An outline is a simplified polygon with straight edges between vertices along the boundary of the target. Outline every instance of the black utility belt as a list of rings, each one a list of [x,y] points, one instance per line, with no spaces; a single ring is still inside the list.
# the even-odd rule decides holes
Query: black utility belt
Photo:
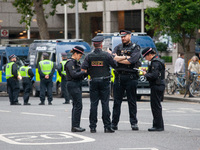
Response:
[[[90,80],[93,81],[102,81],[100,80],[106,81],[110,81],[111,76],[107,76],[109,77],[94,77]]]
[[[136,75],[136,72],[132,72],[124,71],[115,71],[115,74],[126,75]]]
[[[83,80],[79,80],[69,79],[71,80],[67,80],[67,81],[80,82]]]

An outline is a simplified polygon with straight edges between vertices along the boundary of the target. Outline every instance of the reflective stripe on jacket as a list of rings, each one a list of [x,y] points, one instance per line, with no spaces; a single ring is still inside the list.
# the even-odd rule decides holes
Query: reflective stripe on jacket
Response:
[[[51,73],[53,66],[54,65],[52,61],[48,60],[42,60],[44,61],[40,61],[39,63],[41,70],[43,74],[48,75]]]
[[[20,68],[20,75],[23,77],[30,77],[29,73],[28,75],[28,70],[31,68],[27,66],[23,66],[21,67]]]
[[[9,62],[6,66],[6,79],[8,79],[12,77],[14,77],[14,75],[12,73],[12,67],[14,63],[15,62]]]
[[[61,62],[62,66],[62,69],[61,74],[66,75],[66,71],[64,70],[65,68],[64,67],[67,61],[68,60],[65,60]]]

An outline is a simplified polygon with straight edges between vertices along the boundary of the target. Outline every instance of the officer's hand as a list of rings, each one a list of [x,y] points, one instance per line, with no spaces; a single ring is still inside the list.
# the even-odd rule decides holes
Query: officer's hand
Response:
[[[49,79],[49,75],[45,75],[45,79]]]
[[[19,79],[20,81],[22,78],[20,75],[16,77]]]
[[[106,51],[110,54],[112,54],[112,49],[111,51],[108,47]]]
[[[143,75],[144,75],[148,72],[145,71],[143,71]]]
[[[83,69],[80,70],[83,71],[86,73],[87,73],[87,70]]]

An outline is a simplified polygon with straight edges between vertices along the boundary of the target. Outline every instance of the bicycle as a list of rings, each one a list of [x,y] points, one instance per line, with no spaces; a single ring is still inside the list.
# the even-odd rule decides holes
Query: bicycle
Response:
[[[176,89],[175,87],[176,87],[175,81],[174,78],[174,74],[169,72],[170,68],[169,68],[165,70],[167,73],[167,75],[165,81],[165,89],[167,93],[167,94],[171,95],[174,94],[174,93]]]
[[[200,76],[199,74],[195,74],[191,75],[191,80],[192,80],[190,85],[189,86],[189,91],[191,96],[194,97],[200,97],[200,80],[199,76]]]
[[[183,77],[183,73],[171,73],[169,72],[170,68],[168,68],[167,70],[166,68],[167,75],[165,81],[166,90],[167,94],[171,95],[175,93],[177,91],[185,90],[186,83],[185,83],[186,81],[184,75]],[[180,78],[181,80],[179,80]],[[182,80],[182,82],[180,81]]]

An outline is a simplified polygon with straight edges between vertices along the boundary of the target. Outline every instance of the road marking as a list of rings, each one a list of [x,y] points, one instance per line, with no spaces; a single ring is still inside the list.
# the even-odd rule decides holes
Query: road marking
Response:
[[[16,133],[0,134],[0,140],[10,144],[23,145],[48,145],[65,144],[74,144],[90,142],[94,142],[95,140],[95,139],[80,135],[74,133],[66,132],[26,132],[22,133]]]
[[[41,116],[54,117],[56,115],[43,114],[35,113],[21,112],[21,114],[28,115],[34,115]]]
[[[154,148],[119,148],[119,150],[158,150],[160,149]]]
[[[170,126],[184,129],[189,130],[200,130],[200,128],[194,128],[186,127],[174,124],[164,124]]]
[[[12,111],[0,110],[0,112],[10,112]]]

